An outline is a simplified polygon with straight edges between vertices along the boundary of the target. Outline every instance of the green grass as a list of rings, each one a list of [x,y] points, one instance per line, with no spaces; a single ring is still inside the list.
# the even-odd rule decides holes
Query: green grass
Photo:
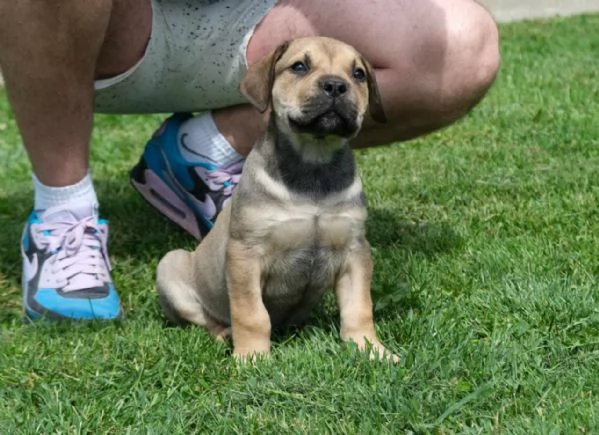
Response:
[[[194,242],[153,212],[129,187],[127,173],[160,118],[98,116],[93,145],[93,170],[105,217],[111,220],[111,253],[115,266],[114,275],[127,315],[121,324],[21,324],[19,235],[32,199],[29,169],[5,95],[0,93],[0,433],[120,433],[128,429],[133,433],[328,433],[596,433],[599,429],[599,200],[599,15],[501,26],[503,68],[493,91],[471,115],[450,129],[411,143],[357,153],[370,202],[369,234],[375,257],[374,295],[378,330],[384,343],[403,357],[398,367],[372,364],[338,341],[337,310],[329,298],[307,328],[278,336],[271,360],[243,368],[231,361],[229,349],[212,341],[202,330],[167,328],[161,316],[153,286],[155,263],[167,250],[180,247],[193,248]]]

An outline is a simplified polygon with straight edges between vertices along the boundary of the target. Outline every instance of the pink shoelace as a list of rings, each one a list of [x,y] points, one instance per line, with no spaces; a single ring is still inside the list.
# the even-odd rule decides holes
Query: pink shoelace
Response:
[[[223,186],[223,191],[224,195],[229,196],[231,195],[233,190],[239,182],[241,177],[244,160],[242,160],[222,168],[218,168],[207,173],[206,176],[212,183]]]
[[[92,288],[101,287],[111,280],[109,274],[111,267],[107,252],[107,227],[98,223],[96,217],[92,216],[76,221],[67,218],[54,222],[37,224],[33,230],[37,233],[36,239],[41,248],[45,248],[46,252],[53,253],[49,259],[49,267],[57,286],[66,292]]]

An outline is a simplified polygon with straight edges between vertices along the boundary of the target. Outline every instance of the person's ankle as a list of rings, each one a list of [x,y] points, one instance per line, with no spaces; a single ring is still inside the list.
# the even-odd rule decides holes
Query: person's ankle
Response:
[[[179,150],[186,160],[194,162],[198,162],[207,163],[218,166],[228,166],[244,158],[232,146],[229,142],[219,131],[212,117],[212,113],[206,113],[185,121],[179,128],[178,139]]]
[[[40,182],[34,173],[32,176],[34,187],[34,210],[42,210],[63,206],[66,208],[70,208],[74,207],[78,208],[86,204],[92,205],[97,208],[98,204],[98,200],[90,174],[88,172],[81,180],[72,185],[60,187],[55,187],[47,186]]]

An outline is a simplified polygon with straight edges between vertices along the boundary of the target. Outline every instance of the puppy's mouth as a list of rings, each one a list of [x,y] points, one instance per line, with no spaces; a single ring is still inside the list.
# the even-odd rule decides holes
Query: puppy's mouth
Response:
[[[302,115],[298,117],[289,117],[289,123],[293,130],[299,133],[305,133],[313,135],[318,138],[322,138],[332,135],[348,138],[352,137],[358,132],[359,128],[357,120],[357,111],[352,104],[340,104],[333,102],[325,106],[321,104],[309,104],[302,108]]]

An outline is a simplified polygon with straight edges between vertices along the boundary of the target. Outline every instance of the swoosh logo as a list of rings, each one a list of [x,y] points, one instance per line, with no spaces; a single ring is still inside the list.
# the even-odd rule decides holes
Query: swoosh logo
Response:
[[[32,259],[30,260],[27,255],[23,252],[23,260],[25,276],[27,280],[32,279],[37,274],[38,268],[38,255],[35,253],[32,254]]]
[[[206,218],[211,219],[216,215],[217,211],[216,205],[210,196],[206,193],[204,201],[198,198],[192,194],[188,190],[184,189],[172,174],[168,171],[165,173],[163,173],[163,178],[166,177],[174,182],[181,191],[189,193],[186,199],[192,202],[195,208],[203,214]]]
[[[181,192],[186,192],[190,195],[186,198],[181,198],[184,200],[186,199],[191,201],[196,208],[208,219],[212,219],[217,213],[217,207],[210,195],[206,194],[204,200],[201,200],[194,195],[182,186],[174,175],[171,168],[170,163],[163,149],[161,151],[163,160],[166,164],[166,173],[163,172],[163,178],[169,180],[177,186]]]
[[[180,138],[180,142],[183,149],[192,154],[202,158],[211,162],[214,164],[217,164],[217,162],[209,157],[200,153],[199,153],[188,146],[185,142],[185,140],[189,134],[187,133],[183,133]]]
[[[205,200],[201,200],[192,195],[190,198],[197,208],[201,210],[205,217],[212,219],[216,215],[217,211],[216,205],[210,196],[206,193]]]

